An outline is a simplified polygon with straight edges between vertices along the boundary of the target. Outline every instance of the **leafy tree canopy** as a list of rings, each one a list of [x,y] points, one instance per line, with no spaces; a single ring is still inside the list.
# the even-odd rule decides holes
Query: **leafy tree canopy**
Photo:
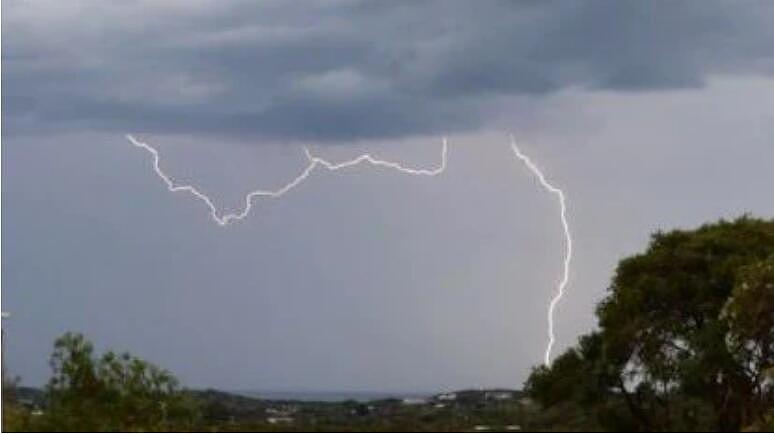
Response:
[[[127,353],[119,355],[110,351],[98,358],[94,356],[93,345],[80,334],[67,333],[56,340],[50,362],[53,372],[47,388],[49,403],[43,423],[50,429],[58,431],[162,431],[174,429],[185,429],[194,423],[196,416],[196,406],[179,388],[177,380],[168,372]]]
[[[686,430],[705,429],[735,430],[763,425],[774,404],[771,375],[774,364],[774,221],[743,217],[733,221],[722,221],[688,231],[681,230],[655,233],[646,252],[620,261],[606,298],[598,305],[599,330],[581,338],[579,344],[558,357],[550,367],[537,367],[526,384],[531,395],[546,407],[572,404],[579,411],[595,413],[597,423],[608,429]]]

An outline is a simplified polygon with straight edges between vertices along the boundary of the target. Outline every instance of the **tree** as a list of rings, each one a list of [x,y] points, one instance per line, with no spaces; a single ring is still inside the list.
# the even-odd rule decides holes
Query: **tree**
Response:
[[[2,430],[6,432],[10,432],[31,431],[32,425],[30,419],[30,412],[20,404],[17,398],[17,385],[20,379],[16,378],[9,380],[4,378],[2,386]]]
[[[750,395],[742,417],[744,425],[751,424],[760,424],[767,416],[762,417],[768,408],[769,423],[774,423],[774,371],[774,255],[768,259],[741,268],[737,278],[737,283],[730,298],[721,313],[728,325],[729,330],[727,335],[726,342],[750,389],[746,390]]]
[[[58,431],[160,431],[172,429],[185,429],[193,424],[197,415],[196,406],[180,389],[177,381],[170,373],[127,353],[119,355],[111,351],[96,359],[93,353],[93,345],[80,334],[67,333],[56,340],[50,362],[53,372],[47,388],[49,404],[46,415],[47,428]]]
[[[634,429],[655,430],[684,430],[707,429],[736,430],[762,421],[772,406],[770,384],[765,378],[766,369],[771,368],[773,308],[771,259],[774,255],[774,221],[743,217],[732,222],[722,221],[693,230],[655,234],[646,252],[620,261],[605,300],[598,305],[599,331],[593,334],[598,351],[591,353],[584,349],[584,336],[579,346],[558,357],[552,366],[535,370],[526,385],[544,406],[554,404],[539,392],[551,384],[560,384],[567,373],[560,360],[587,353],[575,367],[570,389],[556,395],[560,403],[572,402],[596,413],[604,423],[603,412],[623,402]]]

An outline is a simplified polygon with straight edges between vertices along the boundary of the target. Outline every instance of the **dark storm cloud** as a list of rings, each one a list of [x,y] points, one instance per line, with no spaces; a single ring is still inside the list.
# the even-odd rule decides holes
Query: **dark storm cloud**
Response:
[[[471,130],[486,124],[498,98],[509,95],[541,95],[571,86],[629,91],[654,90],[701,86],[709,74],[771,74],[774,60],[773,2],[658,2],[610,1],[580,2],[388,2],[254,3],[190,2],[43,3],[3,1],[3,105],[6,135],[65,129],[149,132],[191,132],[285,139],[343,140]]]

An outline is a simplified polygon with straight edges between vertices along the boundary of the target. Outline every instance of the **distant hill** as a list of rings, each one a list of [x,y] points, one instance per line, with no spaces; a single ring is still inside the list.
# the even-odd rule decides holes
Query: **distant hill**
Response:
[[[263,399],[242,394],[211,389],[186,391],[200,406],[203,426],[210,430],[237,431],[289,431],[296,430],[319,431],[342,430],[347,431],[434,430],[511,430],[521,426],[525,410],[531,407],[520,390],[504,389],[472,389],[419,396],[415,394],[393,397],[389,394],[382,394],[384,398],[361,401],[352,399],[330,400],[308,400],[316,395],[302,394],[303,400],[283,399]],[[45,409],[45,392],[40,388],[20,387],[15,390],[18,401],[26,407]],[[328,399],[336,395],[327,394]]]

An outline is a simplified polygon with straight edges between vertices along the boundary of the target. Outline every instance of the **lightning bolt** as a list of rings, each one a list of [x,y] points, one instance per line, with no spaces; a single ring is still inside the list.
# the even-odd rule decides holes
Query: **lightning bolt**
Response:
[[[513,136],[511,136],[511,148],[516,156],[537,178],[542,187],[550,193],[557,196],[560,207],[560,217],[565,239],[565,250],[563,262],[563,274],[558,286],[556,294],[552,298],[550,302],[547,316],[548,324],[548,334],[549,340],[545,352],[544,361],[546,366],[550,365],[551,350],[555,342],[554,327],[554,311],[556,306],[563,296],[566,287],[569,281],[570,266],[573,252],[573,247],[572,238],[567,217],[567,211],[565,194],[561,189],[551,184],[537,165],[533,163],[531,159],[523,153],[517,145]]]
[[[426,176],[437,176],[446,170],[448,146],[446,138],[442,139],[441,160],[437,167],[432,169],[419,169],[407,167],[399,163],[375,158],[368,153],[336,164],[312,154],[308,148],[303,148],[309,164],[295,178],[277,190],[269,190],[257,189],[250,192],[244,197],[244,206],[241,212],[226,214],[218,210],[213,201],[194,186],[178,184],[161,169],[159,151],[147,143],[135,139],[132,135],[125,136],[133,145],[149,152],[153,158],[153,169],[166,185],[169,192],[186,192],[204,203],[209,209],[211,218],[220,226],[244,219],[251,213],[254,199],[259,197],[280,198],[307,179],[318,166],[333,171],[349,168],[363,163],[391,169],[411,175]],[[545,353],[545,364],[549,366],[551,351],[555,341],[553,318],[555,307],[564,295],[564,291],[569,281],[569,274],[572,255],[572,239],[567,218],[565,194],[562,190],[549,183],[541,170],[516,145],[515,139],[511,135],[511,147],[516,156],[537,178],[544,189],[557,196],[560,206],[560,216],[565,238],[565,251],[563,263],[563,274],[556,293],[549,303],[548,316],[548,335],[549,339]]]
[[[416,169],[403,166],[399,163],[377,159],[368,154],[363,154],[353,159],[334,164],[322,158],[313,155],[308,148],[303,148],[309,164],[292,180],[277,190],[269,190],[257,189],[250,192],[244,197],[244,206],[241,212],[226,214],[218,210],[211,198],[192,185],[179,185],[161,169],[160,162],[160,156],[158,150],[146,143],[135,139],[131,134],[125,137],[135,146],[145,150],[153,156],[153,169],[166,185],[169,192],[187,192],[204,203],[209,209],[211,218],[220,226],[225,226],[230,223],[241,220],[249,215],[253,206],[253,200],[259,197],[278,198],[283,196],[307,179],[318,165],[330,171],[345,169],[365,162],[372,165],[392,169],[406,174],[424,176],[435,176],[444,172],[446,168],[448,147],[446,138],[442,140],[441,161],[435,169]]]

